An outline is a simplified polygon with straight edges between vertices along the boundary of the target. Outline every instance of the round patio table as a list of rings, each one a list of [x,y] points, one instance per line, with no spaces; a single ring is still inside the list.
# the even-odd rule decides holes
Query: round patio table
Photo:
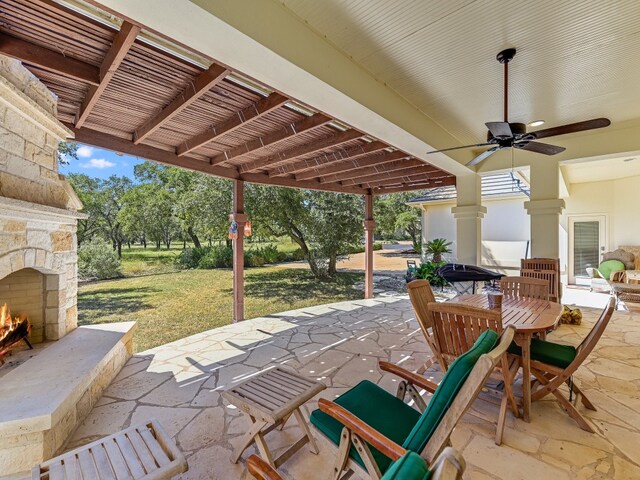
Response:
[[[545,300],[517,297],[504,296],[502,303],[502,322],[504,327],[512,325],[516,328],[515,341],[522,351],[523,385],[523,418],[526,422],[530,422],[531,396],[531,386],[530,351],[531,339],[535,333],[543,335],[548,331],[557,328],[563,309],[561,304]],[[478,294],[472,295],[460,295],[448,301],[476,307],[488,308],[488,295]]]

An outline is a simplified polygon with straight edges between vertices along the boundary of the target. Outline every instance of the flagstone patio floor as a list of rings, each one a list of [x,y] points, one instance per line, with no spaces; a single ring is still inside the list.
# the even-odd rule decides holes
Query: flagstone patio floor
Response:
[[[247,419],[222,399],[221,392],[231,385],[273,365],[289,366],[302,374],[326,382],[327,388],[320,396],[335,397],[366,377],[395,392],[396,379],[388,374],[382,375],[377,367],[378,360],[389,360],[410,369],[416,369],[429,355],[407,297],[389,294],[366,300],[331,304],[259,318],[205,332],[135,355],[126,365],[87,418],[76,431],[69,448],[83,444],[150,418],[156,418],[162,423],[188,458],[189,470],[180,479],[223,479],[246,478],[244,464],[230,464],[230,453],[248,427]],[[582,411],[597,429],[595,435],[584,432],[550,399],[533,404],[531,424],[508,416],[502,447],[493,443],[494,425],[468,414],[452,436],[453,446],[463,453],[468,465],[465,478],[476,479],[624,479],[640,479],[640,312],[617,311],[595,352],[575,376],[597,408],[598,412]],[[305,446],[279,469],[293,479],[327,478],[334,458],[333,452],[321,450],[319,455],[311,454]],[[563,325],[548,337],[553,340],[576,344],[586,335],[599,313],[596,308],[584,308],[585,319],[579,327]],[[276,452],[294,441],[300,433],[294,421],[282,431],[274,431],[267,436],[267,442]],[[478,409],[495,416],[495,407],[483,402],[476,402]],[[437,380],[441,377],[435,367],[428,375]],[[317,407],[315,398],[306,405],[309,410]]]

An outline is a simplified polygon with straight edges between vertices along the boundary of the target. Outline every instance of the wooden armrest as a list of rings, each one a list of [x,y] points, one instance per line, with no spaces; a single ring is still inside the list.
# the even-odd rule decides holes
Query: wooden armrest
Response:
[[[433,394],[436,390],[438,386],[436,383],[432,382],[420,375],[411,372],[389,362],[381,361],[379,363],[379,368],[384,371],[397,375],[410,383],[426,390]]]
[[[341,406],[327,399],[322,398],[317,402],[321,411],[329,415],[337,420],[349,430],[357,435],[363,440],[372,446],[394,462],[405,454],[406,450],[392,441],[347,410]],[[386,412],[380,412],[382,416]]]
[[[610,279],[608,279],[612,282],[619,283],[624,283],[625,279],[625,271],[615,271],[610,274]]]
[[[277,471],[272,468],[268,463],[261,458],[256,455],[251,455],[247,461],[247,466],[250,473],[252,475],[256,478],[262,480],[283,480],[283,478],[279,475]]]

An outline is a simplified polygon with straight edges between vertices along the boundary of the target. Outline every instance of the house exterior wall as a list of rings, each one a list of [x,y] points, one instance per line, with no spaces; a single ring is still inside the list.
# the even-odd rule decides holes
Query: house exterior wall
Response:
[[[612,250],[622,245],[640,245],[640,217],[637,210],[637,193],[640,189],[640,175],[622,179],[574,184],[570,185],[569,196],[565,198],[566,206],[560,218],[560,250],[561,270],[566,276],[569,259],[569,216],[582,216],[605,215],[607,224],[607,249]],[[483,199],[483,203],[487,208],[487,213],[483,220],[482,237],[483,246],[482,264],[491,267],[499,266],[517,268],[517,260],[525,255],[526,243],[530,238],[530,218],[524,207],[525,197],[519,198],[505,198]],[[434,238],[442,237],[456,243],[455,220],[451,213],[451,208],[456,205],[454,201],[427,203],[423,209],[423,240],[428,241]]]

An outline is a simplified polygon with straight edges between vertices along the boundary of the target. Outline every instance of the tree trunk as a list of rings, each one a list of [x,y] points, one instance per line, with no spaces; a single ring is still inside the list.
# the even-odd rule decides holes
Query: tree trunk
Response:
[[[155,240],[156,248],[158,251],[161,247],[161,242],[160,240],[156,240],[156,242]]]
[[[201,248],[201,243],[192,226],[187,227],[187,233],[191,239],[194,244],[195,248]]]
[[[329,276],[334,278],[337,272],[337,254],[332,254],[329,259],[328,272]]]
[[[143,235],[141,240],[144,248],[146,249],[147,248],[147,244],[146,237],[147,236]]]
[[[187,247],[186,246],[186,239],[183,239],[183,249],[184,251]]]
[[[123,241],[119,240],[117,243],[117,249],[118,257],[121,258],[122,258],[122,247]]]

